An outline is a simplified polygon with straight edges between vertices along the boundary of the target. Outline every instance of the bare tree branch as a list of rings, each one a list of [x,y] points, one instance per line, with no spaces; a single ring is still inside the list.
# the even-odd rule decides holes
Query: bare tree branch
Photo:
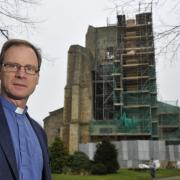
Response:
[[[165,56],[169,56],[170,59],[178,58],[178,53],[180,50],[180,10],[180,0],[172,0],[174,1],[168,0],[110,0],[108,1],[113,3],[113,7],[108,10],[111,10],[111,12],[113,8],[117,13],[117,8],[119,8],[123,9],[122,14],[125,12],[125,14],[132,13],[132,14],[144,12],[150,11],[155,12],[153,11],[159,12],[159,10],[163,8],[165,9],[167,14],[164,15],[162,20],[160,16],[158,24],[162,27],[154,25],[155,32],[156,30],[160,31],[154,33],[155,41],[159,45],[157,48],[157,53],[162,55],[163,53]],[[170,15],[175,17],[171,19],[173,20],[169,22],[166,21],[168,20]],[[167,3],[168,5],[170,4],[171,6],[166,7]],[[157,16],[156,19],[158,19]]]
[[[1,35],[7,39],[9,35],[9,32],[12,26],[13,26],[16,24],[18,24],[18,26],[25,26],[23,27],[27,28],[27,26],[34,26],[34,24],[38,22],[37,20],[33,20],[31,16],[31,19],[28,14],[29,9],[36,5],[37,5],[41,2],[37,0],[0,0],[0,31]]]
[[[0,29],[1,34],[7,39],[9,39],[8,30],[6,30]]]

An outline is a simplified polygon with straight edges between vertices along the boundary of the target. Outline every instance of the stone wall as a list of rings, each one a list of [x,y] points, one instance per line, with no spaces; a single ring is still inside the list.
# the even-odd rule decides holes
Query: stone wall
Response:
[[[89,124],[92,118],[92,81],[91,72],[93,59],[91,55],[86,48],[84,48],[78,45],[74,45],[70,47],[68,54],[67,83],[65,89],[64,112],[63,123],[63,127],[61,127],[63,130],[62,138],[68,147],[70,154],[78,150],[79,143],[85,143],[89,142]]]
[[[60,128],[63,122],[63,108],[56,110],[52,112],[50,112],[50,115],[44,119],[44,128],[46,132],[48,139],[48,145],[49,145],[53,142],[55,137],[60,137]]]
[[[102,27],[96,28],[92,26],[89,26],[86,36],[86,48],[91,51],[96,60],[96,62],[101,62],[104,58],[105,60],[106,56],[107,48],[114,47],[112,48],[117,48],[117,28],[116,26]]]

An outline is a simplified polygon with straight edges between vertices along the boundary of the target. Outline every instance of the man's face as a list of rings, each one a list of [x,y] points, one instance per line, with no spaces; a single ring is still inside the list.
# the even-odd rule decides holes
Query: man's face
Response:
[[[34,75],[26,73],[24,68],[22,67],[15,72],[10,72],[6,70],[5,71],[5,67],[2,67],[0,72],[1,88],[1,94],[7,98],[17,100],[28,99],[29,95],[32,94],[35,88],[38,83],[39,75],[39,73],[34,74]],[[13,46],[8,49],[5,54],[3,64],[10,63],[16,63],[22,66],[33,66],[37,68],[38,70],[38,62],[37,57],[34,51],[29,47],[22,45],[20,46]]]

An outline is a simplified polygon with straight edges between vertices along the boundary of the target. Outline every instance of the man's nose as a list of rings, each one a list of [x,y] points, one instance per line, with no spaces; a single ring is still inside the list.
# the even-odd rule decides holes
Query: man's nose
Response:
[[[18,69],[17,73],[16,71],[16,76],[20,77],[24,77],[26,75],[25,68],[22,66],[21,65]]]

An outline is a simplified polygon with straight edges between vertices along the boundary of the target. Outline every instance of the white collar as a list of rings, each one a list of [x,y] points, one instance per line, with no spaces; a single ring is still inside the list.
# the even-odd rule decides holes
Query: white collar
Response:
[[[17,114],[23,114],[24,111],[25,110],[19,107],[17,107],[15,111]]]

